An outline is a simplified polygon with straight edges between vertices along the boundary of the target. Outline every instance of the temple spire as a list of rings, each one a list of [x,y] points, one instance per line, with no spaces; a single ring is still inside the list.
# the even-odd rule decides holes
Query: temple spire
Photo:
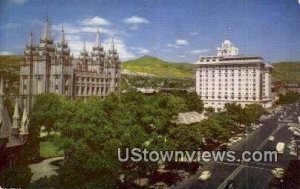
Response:
[[[4,107],[3,96],[4,96],[3,89],[4,88],[3,83],[3,77],[1,74],[0,88],[0,109],[1,111]]]
[[[13,121],[13,128],[12,126],[13,130],[15,128],[16,131],[18,127],[19,129],[19,118],[20,120],[19,110],[18,103],[18,99],[16,98],[15,106],[14,110]],[[13,132],[13,134],[18,134],[15,132]]]
[[[100,47],[100,39],[99,26],[97,29],[96,39],[95,44],[96,47]]]
[[[46,22],[45,20],[44,26],[42,38],[44,40],[52,40],[51,33],[51,25],[48,19],[48,15],[46,18]]]
[[[87,52],[86,47],[86,42],[84,40],[83,51],[85,54]]]
[[[65,44],[66,40],[65,39],[65,35],[63,26],[62,25],[61,36],[61,44]]]
[[[3,77],[1,74],[0,83],[0,96],[3,96],[4,94],[3,90],[4,88]]]
[[[114,51],[115,50],[114,39],[112,37],[111,49]]]
[[[33,32],[31,31],[29,40],[28,45],[28,47],[32,47],[33,45]]]
[[[28,134],[28,117],[27,112],[25,106],[23,112],[23,113],[21,121],[20,134]]]

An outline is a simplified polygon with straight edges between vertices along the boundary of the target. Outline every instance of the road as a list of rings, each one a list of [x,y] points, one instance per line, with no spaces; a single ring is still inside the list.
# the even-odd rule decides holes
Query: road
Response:
[[[52,158],[46,159],[38,163],[31,164],[28,166],[31,170],[33,174],[31,181],[34,181],[46,176],[47,177],[52,176],[50,175],[56,174],[56,169],[58,169],[58,167],[53,165],[51,165],[51,161],[52,162],[59,160],[63,160],[65,158],[63,157],[54,157],[56,158]]]
[[[199,189],[203,188],[212,189],[223,189],[229,180],[233,180],[237,188],[242,189],[254,189],[266,188],[269,181],[274,178],[270,172],[273,168],[278,167],[286,168],[291,159],[296,159],[296,156],[289,156],[289,150],[286,148],[283,155],[278,155],[278,160],[275,162],[257,162],[259,163],[251,162],[247,163],[243,162],[236,162],[232,163],[228,162],[212,162],[205,166],[202,170],[210,170],[213,174],[209,180],[202,182],[197,181],[197,178],[200,174],[200,172],[188,179],[178,184],[176,189],[184,188]],[[263,126],[256,130],[245,138],[238,144],[232,148],[238,154],[245,150],[252,151],[258,150],[261,151],[275,151],[277,142],[283,142],[287,144],[292,136],[292,133],[288,129],[285,122],[279,122],[278,119],[282,113],[281,112],[266,120],[265,121]],[[300,113],[300,106],[297,107],[293,105],[290,110],[289,109],[283,121],[289,120],[294,112]],[[274,141],[269,141],[268,139],[271,135],[275,137]]]

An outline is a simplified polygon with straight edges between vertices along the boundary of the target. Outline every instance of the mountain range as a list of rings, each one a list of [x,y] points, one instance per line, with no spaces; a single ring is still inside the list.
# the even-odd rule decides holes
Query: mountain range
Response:
[[[132,60],[122,62],[122,73],[125,74],[145,76],[163,77],[172,78],[183,78],[190,79],[194,78],[194,69],[195,65],[190,63],[180,62],[170,62],[151,56],[145,56]],[[274,68],[272,74],[274,81],[284,81],[290,83],[300,83],[300,61],[298,62],[286,62],[272,63]],[[0,56],[0,74],[5,76],[14,75],[19,72],[19,62],[22,56],[13,55],[8,56]]]

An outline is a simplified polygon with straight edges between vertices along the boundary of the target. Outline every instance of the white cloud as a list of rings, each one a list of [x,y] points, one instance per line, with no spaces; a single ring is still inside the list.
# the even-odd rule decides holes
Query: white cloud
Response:
[[[11,29],[15,29],[21,26],[21,24],[13,22],[10,22],[5,24],[1,26],[0,27],[1,29],[10,30]]]
[[[109,36],[114,36],[116,32],[115,30],[111,29],[109,29],[101,27],[83,26],[75,26],[71,24],[65,23],[60,23],[62,24],[53,25],[52,27],[53,31],[60,33],[61,31],[62,25],[64,28],[64,30],[66,34],[72,34],[89,33],[95,33],[97,32],[97,28],[99,28],[99,32],[103,34],[105,34]]]
[[[142,49],[137,53],[142,54],[148,54],[150,51],[147,49]]]
[[[130,47],[130,49],[132,49],[134,51],[138,54],[147,54],[151,51],[150,50],[140,47]]]
[[[83,19],[85,20],[80,21],[81,24],[89,26],[93,26],[106,25],[111,25],[111,23],[107,20],[103,18],[96,16],[92,18]]]
[[[178,39],[174,42],[178,45],[183,46],[189,45],[189,42],[186,40],[182,39]]]
[[[183,47],[181,46],[185,46],[189,45],[189,42],[187,40],[181,39],[176,39],[174,43],[168,43],[168,45],[167,46],[171,48],[176,48],[177,49]]]
[[[193,50],[189,53],[194,54],[199,54],[197,55],[201,54],[204,54],[209,52],[209,49],[195,49],[197,50]]]
[[[129,51],[123,40],[120,38],[114,38],[115,47],[117,51],[119,54],[121,60],[125,60],[132,59],[137,56],[133,53],[134,52]],[[103,47],[108,50],[109,49],[111,48],[111,40],[112,39],[108,38],[103,42]]]
[[[172,43],[169,43],[167,46],[171,48],[180,48],[180,46],[178,46]]]
[[[145,18],[137,16],[132,16],[130,17],[129,17],[123,20],[124,23],[129,24],[147,24],[150,22]]]
[[[190,32],[189,35],[191,36],[195,36],[199,34],[199,32],[193,31],[195,32]]]
[[[128,49],[123,40],[119,38],[115,38],[114,41],[116,50],[118,51],[119,55],[121,60],[127,60],[136,57],[134,53],[128,50]],[[70,49],[74,56],[75,57],[79,57],[80,53],[83,49],[84,42],[81,38],[81,40],[77,40],[71,41],[70,39],[69,43]],[[107,38],[101,42],[102,46],[103,46],[105,51],[111,49],[111,39],[109,38]],[[87,51],[90,52],[92,51],[92,47],[94,46],[94,42],[87,41],[85,42]]]
[[[0,55],[11,55],[14,54],[8,51],[0,51]]]
[[[137,30],[138,29],[138,25],[134,24],[136,25],[132,25],[129,29],[133,30]]]
[[[10,2],[17,4],[23,4],[27,2],[29,0],[10,0]]]

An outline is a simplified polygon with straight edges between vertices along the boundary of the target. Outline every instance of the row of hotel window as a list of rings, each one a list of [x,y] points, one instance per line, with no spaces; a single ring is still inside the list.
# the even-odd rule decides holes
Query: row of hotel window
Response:
[[[204,80],[201,79],[198,81],[203,82],[201,81],[205,82],[203,81],[209,82],[211,80],[213,82],[218,81],[218,80],[212,79],[202,79]],[[253,80],[251,79],[245,78],[247,79],[238,79],[238,81],[248,81],[246,82],[251,81]],[[227,79],[224,80],[220,79],[219,80],[219,82],[225,81],[227,81],[225,82],[230,81],[230,78],[229,80]],[[253,82],[256,82],[256,80],[254,77]],[[236,80],[232,79],[231,80],[233,82]]]
[[[245,77],[251,76],[256,77],[256,74],[255,73],[251,75],[252,74],[240,74],[239,72],[238,76],[242,77],[240,76],[247,76]],[[215,77],[215,76],[214,74],[210,75],[206,74],[207,75],[199,75],[201,78],[202,76],[205,77],[203,76],[208,77]],[[223,75],[222,73],[218,73],[220,74],[216,75],[217,76],[221,77],[222,76],[228,77],[228,74]],[[235,76],[233,72],[230,76]]]
[[[243,68],[245,67],[238,68],[224,67],[226,68],[222,67],[208,67],[206,68],[201,68],[197,69],[201,72],[201,71],[204,72],[210,72],[214,73],[216,70],[216,72],[220,72],[224,71],[226,72],[230,71],[233,72],[235,71],[238,72],[236,71],[241,72],[252,72],[250,71],[254,72],[259,71],[259,69],[253,68]]]
[[[239,96],[240,97],[230,96],[224,96],[224,98],[223,98],[220,96],[218,96],[218,99],[234,99],[243,100],[241,99],[248,100],[255,100],[260,98],[256,97],[251,97],[253,98],[249,97],[243,97],[243,98]],[[208,96],[204,96],[204,99],[209,99],[209,97]],[[211,96],[211,99],[215,99],[214,96]]]

